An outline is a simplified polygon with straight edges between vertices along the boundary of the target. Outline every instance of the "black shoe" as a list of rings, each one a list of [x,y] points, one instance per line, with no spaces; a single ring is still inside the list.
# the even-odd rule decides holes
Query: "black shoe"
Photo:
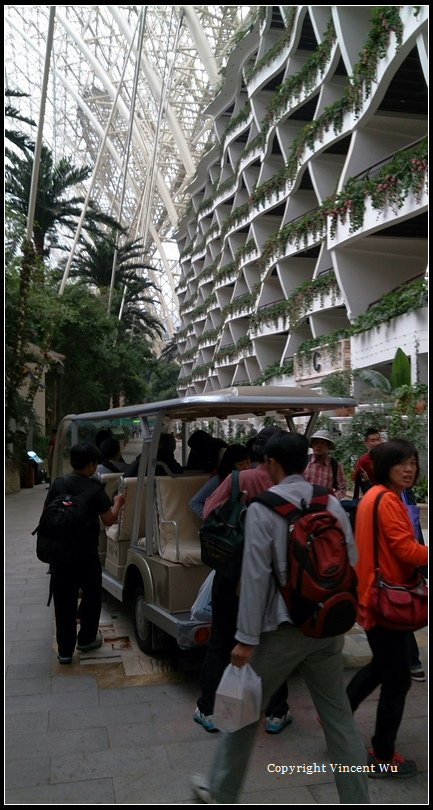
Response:
[[[103,639],[102,635],[98,630],[95,640],[87,645],[77,644],[77,650],[81,652],[85,652],[90,651],[97,649],[103,645]]]
[[[57,657],[60,664],[62,664],[67,665],[72,663],[72,656],[61,656],[59,653]]]
[[[411,679],[418,682],[425,682],[426,680],[426,676],[424,671],[420,665],[419,667],[415,667],[410,670]]]

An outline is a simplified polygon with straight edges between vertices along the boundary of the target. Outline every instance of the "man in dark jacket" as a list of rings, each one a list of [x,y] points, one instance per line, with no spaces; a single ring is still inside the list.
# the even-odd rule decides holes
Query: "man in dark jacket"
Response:
[[[48,491],[45,506],[59,495],[64,495],[66,481],[69,496],[79,495],[90,489],[94,489],[94,494],[88,497],[86,505],[90,520],[88,525],[84,526],[73,564],[67,567],[51,568],[51,589],[54,602],[58,651],[58,659],[61,664],[70,664],[78,640],[77,649],[84,652],[101,647],[102,637],[98,630],[102,601],[101,587],[102,583],[101,566],[98,553],[99,516],[106,527],[117,521],[120,509],[124,502],[123,496],[115,495],[113,507],[104,490],[103,484],[91,479],[95,474],[100,455],[98,448],[86,441],[72,446],[70,453],[70,461],[73,472],[64,479],[56,478]],[[80,608],[80,627],[77,639],[77,604],[80,589],[82,593]]]

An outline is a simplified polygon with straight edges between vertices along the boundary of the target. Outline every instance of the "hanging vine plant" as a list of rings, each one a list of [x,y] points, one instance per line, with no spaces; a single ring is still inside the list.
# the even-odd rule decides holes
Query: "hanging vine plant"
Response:
[[[248,100],[244,107],[239,111],[237,115],[232,118],[227,126],[224,131],[221,141],[221,152],[223,149],[224,141],[229,134],[235,129],[243,122],[247,120],[251,113],[251,106]]]
[[[278,321],[281,316],[288,318],[288,323],[283,328],[295,328],[311,309],[315,300],[320,296],[321,305],[323,306],[324,295],[331,293],[331,304],[334,305],[339,289],[334,273],[332,272],[304,283],[297,288],[290,296],[272,304],[265,309],[253,314],[251,318],[251,328],[256,334],[261,324],[273,322],[274,326],[278,326]]]
[[[209,278],[212,278],[215,272],[215,265],[210,265],[204,269],[196,276],[196,280],[197,286],[203,281]]]
[[[331,218],[330,227],[330,236],[334,239],[338,222],[344,223],[348,217],[350,224],[349,232],[353,233],[362,227],[365,215],[366,199],[370,197],[373,208],[381,212],[388,206],[396,213],[403,205],[410,191],[419,203],[426,181],[426,174],[428,166],[428,141],[426,137],[416,146],[400,150],[374,177],[350,178],[343,191],[332,200],[326,202],[327,214]]]
[[[392,31],[396,35],[397,49],[401,46],[403,34],[403,24],[401,18],[399,5],[373,8],[370,20],[371,25],[367,39],[363,48],[359,55],[359,60],[355,66],[348,91],[348,95],[353,112],[358,115],[365,99],[370,98],[372,85],[377,78],[377,72],[379,61],[386,56]]]
[[[225,265],[217,271],[214,278],[214,282],[217,283],[225,281],[232,276],[237,269],[237,265],[235,261]]]
[[[367,311],[355,319],[350,329],[350,333],[354,335],[362,333],[389,321],[394,318],[399,316],[422,308],[428,305],[428,286],[426,278],[422,278],[409,283],[405,283],[394,290],[384,295],[380,301],[370,307]]]
[[[198,340],[198,348],[201,348],[205,343],[213,341],[217,341],[221,333],[222,327],[221,326],[209,331],[203,332]]]
[[[278,231],[274,232],[265,243],[259,264],[259,268],[262,272],[271,258],[275,261],[283,255],[286,249],[288,242],[294,242],[298,248],[302,244],[306,246],[311,238],[314,240],[324,237],[326,230],[326,211],[322,206],[313,211],[289,223]]]
[[[292,360],[282,366],[278,363],[276,363],[267,367],[261,374],[252,384],[255,385],[261,385],[266,382],[270,379],[274,377],[279,378],[286,375],[291,376],[294,370],[294,364]]]
[[[336,136],[342,132],[345,112],[352,111],[355,115],[359,115],[364,97],[368,98],[371,91],[371,84],[376,76],[379,59],[385,57],[392,30],[396,33],[397,47],[401,44],[403,27],[398,7],[381,7],[373,10],[371,19],[372,26],[360,57],[360,61],[355,65],[352,82],[346,89],[343,97],[332,104],[327,106],[318,119],[305,125],[294,141],[285,167],[264,184],[256,188],[252,197],[252,202],[269,200],[273,193],[278,192],[285,188],[286,184],[295,180],[306,147],[313,149],[317,141],[322,142],[324,135],[332,127]],[[254,142],[265,144],[266,133],[263,129],[244,152],[243,156],[247,155]]]
[[[308,94],[311,89],[315,88],[323,75],[328,64],[336,37],[335,28],[331,17],[322,41],[307,60],[301,70],[284,81],[272,97],[268,110],[261,123],[262,132],[267,133],[271,125],[277,122],[292,101],[299,101],[302,92]]]
[[[213,370],[215,362],[211,361],[200,365],[193,369],[191,376],[192,380],[196,379],[204,374],[210,370]]]
[[[230,344],[219,349],[215,355],[214,359],[218,361],[223,359],[227,357],[233,357],[244,351],[246,351],[250,349],[252,345],[252,340],[247,336],[245,336],[235,343]]]
[[[249,70],[245,73],[245,78],[247,85],[254,76],[258,74],[264,67],[274,61],[289,43],[290,44],[297,7],[293,6],[291,11],[292,13],[288,15],[285,21],[287,27],[279,41]]]
[[[237,251],[236,256],[238,266],[242,259],[251,253],[256,251],[257,249],[256,243],[254,239],[249,239],[244,247]]]
[[[240,162],[251,153],[256,151],[256,149],[263,149],[265,145],[265,134],[261,131],[247,146],[242,152],[239,160],[238,165],[239,167]]]
[[[237,298],[228,304],[221,310],[221,314],[223,318],[227,316],[238,312],[246,308],[251,308],[255,304],[256,298],[256,293],[247,293],[239,296]]]

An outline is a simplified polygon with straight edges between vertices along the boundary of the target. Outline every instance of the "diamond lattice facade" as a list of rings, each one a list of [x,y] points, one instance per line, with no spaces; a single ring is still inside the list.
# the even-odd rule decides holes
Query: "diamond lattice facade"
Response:
[[[190,188],[191,203],[178,228],[181,270],[178,290],[181,324],[177,337],[181,367],[178,389],[180,395],[205,393],[235,384],[268,382],[312,386],[332,371],[370,367],[387,371],[399,346],[411,359],[412,381],[427,381],[427,319],[425,279],[427,263],[427,6],[262,6],[253,29],[238,43],[227,64],[224,85],[206,110],[214,116],[214,144],[202,159]]]

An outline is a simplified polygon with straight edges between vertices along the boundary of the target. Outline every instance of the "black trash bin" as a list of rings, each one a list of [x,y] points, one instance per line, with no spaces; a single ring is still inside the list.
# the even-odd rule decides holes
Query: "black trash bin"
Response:
[[[21,488],[32,488],[35,483],[35,466],[35,462],[28,458],[25,458],[21,475],[21,481],[20,479]]]

